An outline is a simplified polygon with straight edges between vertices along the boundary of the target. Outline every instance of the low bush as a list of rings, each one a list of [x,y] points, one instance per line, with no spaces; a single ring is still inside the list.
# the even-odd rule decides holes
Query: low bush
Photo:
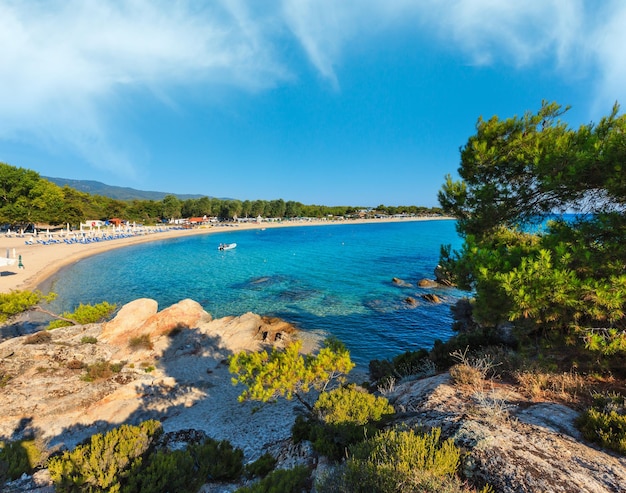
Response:
[[[188,445],[186,449],[170,451],[161,450],[148,456],[129,476],[122,490],[125,493],[159,493],[167,491],[181,493],[195,493],[205,483],[211,481],[231,481],[239,479],[243,471],[243,451],[239,449],[234,449],[228,441],[218,441],[208,438],[204,442]]]
[[[372,360],[369,364],[369,374],[372,382],[380,382],[389,378],[400,379],[413,375],[420,375],[429,373],[432,366],[423,364],[428,358],[428,351],[424,349],[420,349],[416,351],[408,351],[395,357],[391,360]]]
[[[328,475],[321,478],[316,486],[320,493],[368,493],[374,491],[380,493],[458,493],[472,491],[460,481],[456,475],[461,453],[450,439],[441,441],[439,429],[434,429],[429,433],[419,435],[410,430],[405,431],[391,430],[385,431],[350,448],[351,454],[346,463]]]
[[[0,388],[1,388],[5,387],[12,377],[11,375],[5,372],[0,371]]]
[[[587,387],[585,380],[582,376],[574,372],[552,373],[535,370],[523,370],[514,373],[514,377],[522,390],[533,398],[541,398],[547,395],[554,396],[567,400],[576,400],[578,396],[582,394]]]
[[[270,473],[275,467],[277,463],[277,459],[270,454],[269,453],[265,453],[255,461],[245,466],[245,472],[247,477],[264,477]]]
[[[85,364],[81,361],[75,358],[67,362],[66,366],[68,369],[75,370],[79,370],[84,368]]]
[[[144,334],[139,336],[130,338],[129,343],[129,347],[131,350],[148,349],[153,349],[154,346],[150,338],[150,334]]]
[[[603,447],[626,456],[626,397],[618,394],[609,394],[607,395],[596,395],[592,406],[586,411],[580,415],[576,422],[585,439],[598,444]]]
[[[17,479],[24,473],[30,474],[36,466],[40,464],[43,456],[42,447],[34,440],[21,440],[5,443],[0,441],[0,483]]]
[[[23,344],[47,344],[52,340],[52,336],[49,332],[45,331],[40,331],[26,337]]]
[[[84,381],[91,382],[110,378],[115,373],[119,373],[123,367],[123,363],[112,363],[108,361],[100,360],[86,367],[86,373],[80,378]]]
[[[309,419],[297,418],[292,430],[292,437],[296,443],[304,439],[311,441],[315,450],[319,453],[337,461],[345,456],[347,447],[364,439],[368,436],[372,436],[383,424],[386,418],[394,413],[394,409],[384,397],[377,397],[356,386],[352,385],[347,387],[340,387],[331,391],[321,393],[314,407],[314,415]]]
[[[277,470],[272,472],[259,482],[252,485],[237,489],[235,493],[297,493],[310,491],[310,472],[306,466],[297,466],[292,469],[286,470]]]
[[[97,343],[97,339],[96,337],[88,336],[84,336],[81,340],[81,344],[95,344]]]
[[[123,481],[130,475],[131,471],[138,469],[142,462],[142,457],[148,453],[154,441],[162,432],[161,424],[154,420],[148,420],[137,426],[123,425],[104,434],[97,434],[92,436],[87,444],[77,446],[73,451],[66,451],[62,455],[51,458],[48,462],[48,469],[57,491],[62,492],[97,491],[119,491]]]

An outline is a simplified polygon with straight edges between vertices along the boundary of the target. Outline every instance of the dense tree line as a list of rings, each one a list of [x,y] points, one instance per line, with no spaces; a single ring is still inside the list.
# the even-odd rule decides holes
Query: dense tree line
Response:
[[[162,201],[146,200],[124,201],[78,191],[67,186],[61,187],[43,178],[34,171],[0,163],[0,224],[21,225],[36,223],[55,225],[76,225],[86,220],[118,218],[149,224],[154,224],[165,220],[194,217],[217,217],[224,220],[249,217],[280,218],[343,216],[356,214],[361,208],[343,206],[333,207],[318,205],[305,205],[296,201],[272,200],[229,200],[207,197],[195,199],[181,200],[174,195],[167,195]],[[388,207],[382,205],[377,208],[377,213],[390,214],[421,214],[442,212],[439,208],[430,209],[416,206]]]
[[[618,114],[619,106],[597,124],[590,123],[577,129],[570,128],[560,119],[567,109],[553,103],[544,103],[538,112],[502,120],[497,117],[478,120],[476,133],[461,150],[460,180],[453,180],[449,175],[438,197],[445,212],[458,217],[458,231],[465,240],[461,251],[452,252],[449,248],[442,249],[442,265],[460,286],[474,291],[473,317],[483,327],[497,327],[510,322],[521,336],[544,335],[561,336],[573,343],[584,341],[587,347],[608,354],[626,350],[626,175],[626,116]]]

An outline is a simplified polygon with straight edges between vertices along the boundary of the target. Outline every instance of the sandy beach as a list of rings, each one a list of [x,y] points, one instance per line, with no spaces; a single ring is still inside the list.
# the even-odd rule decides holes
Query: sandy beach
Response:
[[[64,267],[84,258],[114,249],[151,241],[158,241],[187,236],[218,233],[239,230],[268,228],[355,224],[364,223],[399,222],[450,219],[437,217],[417,217],[411,218],[368,219],[337,221],[291,221],[233,224],[213,226],[203,226],[191,229],[166,228],[162,231],[131,235],[127,237],[88,243],[66,243],[59,237],[59,243],[44,244],[40,243],[27,244],[27,240],[33,241],[32,234],[19,237],[0,235],[0,257],[16,258],[15,264],[0,267],[0,292],[9,292],[13,290],[34,290],[48,278]],[[38,235],[41,241],[47,238],[46,233]],[[19,267],[17,260],[21,256],[23,268]]]

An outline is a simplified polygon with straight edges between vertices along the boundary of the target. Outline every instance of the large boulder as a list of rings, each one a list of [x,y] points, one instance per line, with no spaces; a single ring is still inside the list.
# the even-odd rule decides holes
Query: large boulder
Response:
[[[404,287],[411,288],[414,286],[410,283],[406,282],[406,281],[396,277],[393,277],[392,279],[392,283],[400,287]]]
[[[189,299],[183,300],[157,313],[158,305],[156,301],[148,299],[140,299],[131,302],[124,306],[113,320],[105,324],[102,329],[102,339],[115,346],[122,347],[127,346],[131,339],[147,335],[152,339],[169,334],[176,330],[194,328],[200,324],[211,320],[211,316],[202,307],[199,303]]]
[[[170,334],[173,330],[195,328],[202,323],[212,321],[211,315],[205,311],[199,303],[190,299],[185,299],[165,309],[146,320],[139,330],[140,332],[150,334],[155,337]]]
[[[435,288],[440,286],[440,284],[436,281],[429,279],[423,278],[425,279],[421,279],[418,283],[418,286],[422,288]]]
[[[103,324],[101,338],[106,341],[116,345],[123,341],[127,341],[129,337],[135,337],[139,328],[143,326],[145,322],[157,313],[158,309],[158,304],[154,299],[141,298],[128,303],[121,308],[113,320]]]

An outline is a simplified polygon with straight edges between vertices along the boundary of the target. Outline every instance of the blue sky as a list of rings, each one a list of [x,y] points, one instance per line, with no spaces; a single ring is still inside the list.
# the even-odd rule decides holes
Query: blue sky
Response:
[[[573,106],[564,119],[573,127],[596,121],[610,112],[614,102],[626,102],[626,1],[534,0],[523,2],[488,0],[177,0],[0,0],[0,162],[35,170],[45,176],[90,180],[147,190],[255,200],[295,200],[307,204],[375,206],[380,204],[437,206],[436,196],[446,173],[457,174],[460,148],[473,133],[478,116],[503,118],[538,110],[543,99]]]

